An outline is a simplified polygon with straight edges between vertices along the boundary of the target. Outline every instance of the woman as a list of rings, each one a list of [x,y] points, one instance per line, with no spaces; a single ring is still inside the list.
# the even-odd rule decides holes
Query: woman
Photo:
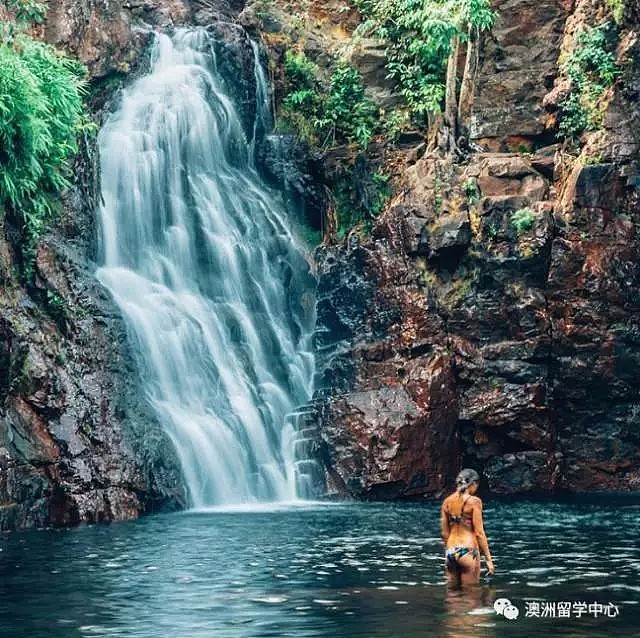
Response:
[[[443,501],[441,512],[441,534],[446,550],[445,554],[446,570],[449,583],[457,586],[478,583],[480,576],[480,550],[485,557],[489,575],[494,574],[494,567],[483,525],[482,510],[482,502],[475,494],[478,488],[479,476],[474,469],[464,469],[458,475],[456,481],[457,490]]]

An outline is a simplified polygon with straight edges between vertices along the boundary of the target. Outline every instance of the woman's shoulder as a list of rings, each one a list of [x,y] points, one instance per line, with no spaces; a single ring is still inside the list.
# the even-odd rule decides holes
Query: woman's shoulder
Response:
[[[445,498],[442,503],[442,506],[445,507],[456,497],[456,492],[454,492],[445,497]]]
[[[467,501],[470,506],[474,507],[478,507],[482,508],[482,500],[477,496],[473,495],[469,497]]]
[[[463,501],[470,506],[476,507],[477,506],[482,507],[482,501],[479,497],[472,495],[463,495]],[[442,507],[446,509],[449,504],[453,501],[459,502],[460,497],[458,492],[454,492],[449,495],[445,497],[442,503]]]

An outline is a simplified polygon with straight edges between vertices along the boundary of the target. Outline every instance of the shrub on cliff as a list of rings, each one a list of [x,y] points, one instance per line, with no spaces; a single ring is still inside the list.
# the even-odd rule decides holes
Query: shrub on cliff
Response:
[[[293,128],[302,139],[312,144],[318,143],[316,127],[314,125],[322,106],[318,76],[319,70],[316,64],[310,61],[303,52],[296,52],[288,49],[285,54],[284,71],[287,91],[282,103],[282,115],[285,122]]]
[[[561,104],[561,117],[559,127],[560,134],[566,137],[578,137],[582,132],[596,130],[601,126],[603,114],[601,100],[607,88],[611,86],[620,73],[615,54],[617,39],[616,28],[609,22],[577,33],[573,51],[562,64],[562,68],[571,82],[571,91]]]
[[[332,187],[338,235],[342,236],[355,225],[370,222],[383,208],[390,195],[388,177],[379,172],[373,172],[361,151],[366,150],[374,136],[382,130],[379,106],[365,94],[365,88],[359,73],[342,59],[337,60],[327,81],[321,80],[319,67],[305,57],[303,52],[288,50],[285,55],[284,68],[286,93],[282,101],[281,122],[292,129],[311,146],[322,149],[338,144],[349,143],[355,152],[336,174]]]
[[[464,77],[472,72],[471,65],[475,63],[476,53],[475,49],[480,32],[490,29],[496,19],[489,0],[370,0],[356,0],[356,4],[365,20],[356,31],[356,35],[370,34],[386,43],[389,75],[396,81],[399,89],[413,113],[420,117],[441,111],[446,101],[455,101],[457,94],[458,48],[461,41],[468,42],[463,80],[460,90],[460,102],[464,102],[465,82]]]
[[[324,147],[337,141],[355,143],[365,150],[379,126],[379,109],[375,103],[365,95],[365,90],[359,73],[343,61],[338,60],[326,87],[320,80],[318,67],[301,52],[297,53],[291,50],[286,52],[284,68],[287,92],[283,100],[282,113],[286,122],[291,125],[302,138],[313,145]]]
[[[519,236],[527,232],[532,229],[535,223],[535,218],[534,213],[531,208],[525,207],[527,208],[520,209],[514,212],[511,216],[511,223],[515,230],[517,235]]]
[[[331,75],[329,92],[324,105],[322,117],[318,119],[317,127],[328,132],[335,142],[336,133],[340,135],[350,142],[355,142],[363,149],[367,148],[378,126],[379,109],[375,103],[365,95],[365,90],[361,77],[357,71],[343,62],[339,62]]]
[[[10,209],[24,222],[27,239],[26,252],[32,249],[54,211],[56,198],[62,190],[69,186],[69,162],[77,150],[76,139],[83,122],[83,99],[85,69],[80,64],[61,54],[47,44],[34,40],[14,25],[4,23],[0,45],[0,211]],[[38,3],[28,2],[24,6],[32,14],[39,7]]]

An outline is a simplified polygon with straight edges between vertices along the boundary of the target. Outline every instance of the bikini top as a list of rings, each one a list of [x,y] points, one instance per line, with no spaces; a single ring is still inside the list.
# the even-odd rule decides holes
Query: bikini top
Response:
[[[463,502],[461,512],[459,516],[454,515],[448,512],[447,514],[449,525],[458,524],[464,524],[469,527],[473,526],[472,525],[472,513],[464,514],[464,508],[466,504],[470,497],[469,495]]]

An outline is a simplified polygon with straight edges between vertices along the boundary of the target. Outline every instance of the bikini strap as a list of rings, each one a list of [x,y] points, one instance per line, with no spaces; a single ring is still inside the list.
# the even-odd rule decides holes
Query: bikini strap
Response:
[[[463,501],[460,514],[456,516],[450,512],[446,512],[449,519],[455,521],[453,522],[459,523],[463,517],[465,513],[464,514],[464,509],[467,502],[471,497],[471,495],[467,495],[467,498],[463,498]]]

